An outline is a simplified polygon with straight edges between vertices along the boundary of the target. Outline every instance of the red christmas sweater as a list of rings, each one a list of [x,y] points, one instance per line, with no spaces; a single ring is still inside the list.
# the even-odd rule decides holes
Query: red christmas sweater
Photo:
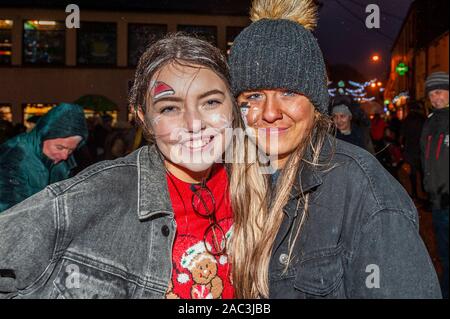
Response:
[[[208,241],[204,243],[204,234],[211,222],[209,218],[200,216],[193,210],[192,203],[193,189],[198,186],[184,182],[172,175],[167,175],[167,181],[177,226],[177,232],[175,237],[172,254],[173,266],[172,280],[165,298],[172,299],[232,299],[234,294],[231,282],[231,265],[229,257],[225,254],[217,256],[208,253],[207,245],[212,245]],[[220,243],[226,247],[229,246],[232,233],[233,218],[228,189],[228,178],[224,166],[218,164],[213,167],[211,176],[205,184],[212,193],[215,203],[216,220],[223,230],[225,240]]]

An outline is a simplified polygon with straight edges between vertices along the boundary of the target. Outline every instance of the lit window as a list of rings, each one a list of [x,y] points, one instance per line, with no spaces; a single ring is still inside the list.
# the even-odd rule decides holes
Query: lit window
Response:
[[[39,118],[43,116],[50,111],[53,107],[57,105],[56,103],[26,103],[28,104],[23,104],[23,123],[27,128],[28,129],[32,128]]]
[[[178,31],[185,32],[208,42],[216,46],[217,46],[217,27],[215,26],[204,26],[184,25],[179,25],[178,27]]]
[[[0,20],[0,65],[11,64],[12,48],[12,31],[13,21],[11,20]]]
[[[28,20],[24,22],[23,47],[23,60],[25,64],[62,65],[65,61],[65,28],[64,23],[55,21],[41,20]]]
[[[146,48],[163,37],[164,37],[167,32],[167,25],[147,24],[128,24],[128,66],[136,66],[138,63],[140,57],[144,52]]]
[[[115,23],[85,22],[81,22],[80,28],[77,31],[77,61],[79,65],[111,65],[117,65],[117,28]]]
[[[227,27],[226,30],[226,37],[227,45],[226,52],[228,56],[230,54],[230,50],[233,44],[234,40],[240,33],[244,28],[245,27]]]

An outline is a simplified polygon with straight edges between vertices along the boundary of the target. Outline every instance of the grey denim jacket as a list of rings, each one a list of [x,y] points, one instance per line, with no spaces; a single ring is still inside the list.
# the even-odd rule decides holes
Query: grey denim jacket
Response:
[[[172,273],[172,248],[176,227],[166,181],[166,174],[160,157],[153,147],[146,146],[124,158],[113,161],[102,162],[88,168],[73,178],[51,185],[42,191],[0,214],[0,298],[164,298]]]
[[[0,297],[31,298],[163,298],[172,274],[172,245],[176,229],[162,161],[153,147],[145,147],[124,158],[94,165],[71,179],[48,186],[45,190],[6,211],[0,215]],[[298,176],[304,192],[311,194],[309,216],[296,246],[293,262],[284,273],[290,230],[302,212],[302,203],[297,207],[298,193],[294,192],[284,210],[286,215],[276,241],[270,266],[270,298],[440,298],[440,292],[436,274],[425,247],[419,235],[417,211],[405,191],[379,164],[369,153],[344,142],[336,141],[336,148],[331,161],[333,169],[313,170],[305,167]],[[375,266],[379,267],[379,282],[373,277]],[[324,158],[330,148],[324,147]]]
[[[430,257],[418,231],[419,221],[416,207],[404,189],[380,164],[373,156],[361,148],[330,137],[324,145],[320,158],[323,166],[314,169],[306,163],[299,174],[295,189],[284,209],[285,217],[275,242],[269,269],[270,275],[269,282],[270,298],[306,299],[315,298],[338,299],[395,298],[442,298],[436,273]],[[309,196],[309,210],[289,263],[289,242],[295,238],[294,225],[298,224],[303,213],[304,203],[300,194],[300,189]]]

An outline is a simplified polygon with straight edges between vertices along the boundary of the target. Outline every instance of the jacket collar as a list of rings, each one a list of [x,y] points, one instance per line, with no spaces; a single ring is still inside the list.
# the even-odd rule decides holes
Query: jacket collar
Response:
[[[138,216],[141,221],[146,220],[161,215],[168,215],[173,216],[173,209],[171,203],[166,177],[166,172],[163,161],[155,146],[154,145],[142,147],[139,151],[137,157],[138,179]]]
[[[311,149],[309,147],[304,157],[306,161],[303,161],[298,174],[298,180],[295,186],[301,195],[301,192],[306,193],[312,191],[323,183],[323,177],[326,173],[327,168],[332,161],[333,156],[335,147],[336,147],[335,143],[336,139],[329,135],[325,139],[319,155],[319,160],[320,166],[316,167],[308,163],[313,162],[313,157]],[[301,185],[301,188],[298,186]]]
[[[299,193],[297,194],[300,195],[302,191],[305,194],[312,191],[316,188],[321,185],[323,181],[322,178],[322,173],[308,164],[303,164],[301,170],[298,175],[298,181],[295,185]],[[301,188],[297,187],[301,184]]]
[[[291,191],[290,198],[296,204],[298,200],[302,200],[302,194],[305,194],[313,192],[323,183],[323,178],[327,171],[328,165],[316,167],[303,161],[299,170],[297,179]],[[323,164],[330,163],[334,152],[334,139],[330,135],[324,142],[319,158],[319,163]],[[291,218],[297,216],[297,212],[296,209],[284,209],[285,213]],[[305,156],[306,162],[312,162],[312,155],[310,150],[308,150]]]

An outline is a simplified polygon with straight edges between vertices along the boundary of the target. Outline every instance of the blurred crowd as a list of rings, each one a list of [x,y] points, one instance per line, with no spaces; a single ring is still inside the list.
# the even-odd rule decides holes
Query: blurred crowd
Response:
[[[135,126],[134,121],[129,122],[123,121],[118,121],[114,123],[112,116],[108,115],[103,115],[86,119],[89,135],[86,144],[77,151],[74,155],[78,164],[76,173],[97,162],[105,160],[112,160],[126,155],[143,145],[145,141],[140,130]]]
[[[374,155],[388,171],[404,185],[412,198],[420,202],[425,198],[418,196],[418,192],[421,188],[420,184],[422,179],[420,151],[420,139],[423,126],[427,118],[425,106],[419,101],[410,101],[406,107],[406,116],[401,121],[394,111],[388,116],[384,113],[367,114],[361,109],[360,104],[355,102],[349,96],[337,96],[330,107],[330,112],[336,127],[336,137],[365,149]],[[408,177],[408,185],[401,179],[402,175]]]

